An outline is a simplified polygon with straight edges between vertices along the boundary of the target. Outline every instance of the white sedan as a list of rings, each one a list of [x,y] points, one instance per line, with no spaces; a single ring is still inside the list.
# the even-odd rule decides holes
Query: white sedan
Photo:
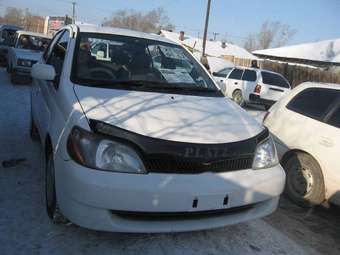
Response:
[[[262,217],[271,213],[277,208],[279,197],[284,188],[285,174],[278,161],[274,143],[267,130],[233,102],[225,98],[203,66],[183,47],[159,36],[125,30],[100,27],[72,25],[64,28],[56,34],[40,63],[33,66],[31,74],[33,78],[32,95],[32,137],[40,137],[46,157],[46,204],[49,217],[54,221],[63,220],[63,215],[75,224],[91,229],[121,232],[167,232],[197,230],[224,226]],[[104,60],[105,52],[91,47],[95,41],[105,43],[111,49]]]
[[[273,106],[265,118],[264,124],[269,128],[275,139],[281,163],[285,170],[287,175],[285,193],[294,201],[300,205],[305,207],[319,204],[326,200],[340,204],[340,159],[339,155],[340,147],[340,84],[332,84],[310,83],[311,82],[302,84],[295,89],[286,97]]]

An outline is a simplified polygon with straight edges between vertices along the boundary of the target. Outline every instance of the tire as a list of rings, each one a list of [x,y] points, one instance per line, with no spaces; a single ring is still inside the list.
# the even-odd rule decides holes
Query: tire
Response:
[[[7,73],[10,74],[11,72],[11,68],[9,64],[7,64],[6,69]]]
[[[325,200],[325,189],[324,180],[323,176],[322,171],[318,163],[313,157],[308,154],[304,153],[295,153],[289,157],[283,165],[286,173],[286,184],[284,194],[289,198],[298,205],[302,207],[309,208],[318,205],[322,204]]]
[[[245,102],[243,97],[242,92],[241,90],[235,90],[232,95],[232,97],[233,101],[242,107],[245,106]]]
[[[19,84],[19,80],[17,74],[16,75],[15,71],[12,70],[11,75],[11,83],[14,84]]]
[[[34,123],[33,118],[31,118],[30,134],[31,139],[34,141],[38,141],[39,139],[39,135],[38,130]]]
[[[49,152],[47,155],[45,171],[45,198],[47,214],[53,223],[58,224],[63,224],[68,222],[68,220],[64,217],[59,208],[57,201],[56,193],[55,178],[55,171],[54,166],[53,153]]]

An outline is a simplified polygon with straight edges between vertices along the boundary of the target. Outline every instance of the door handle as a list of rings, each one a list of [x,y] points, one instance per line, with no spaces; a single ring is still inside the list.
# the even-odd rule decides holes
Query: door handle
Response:
[[[319,142],[319,144],[324,146],[327,147],[333,147],[334,144],[332,140],[326,137],[320,137]]]
[[[223,82],[223,80],[220,80],[220,82]]]
[[[237,82],[233,83],[236,85],[239,83]]]

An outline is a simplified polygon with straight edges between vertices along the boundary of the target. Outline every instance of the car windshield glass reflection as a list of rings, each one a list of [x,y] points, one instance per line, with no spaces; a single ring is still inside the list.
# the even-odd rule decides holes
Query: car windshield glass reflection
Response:
[[[131,37],[112,35],[84,33],[78,42],[75,62],[76,76],[78,83],[86,85],[112,87],[118,86],[129,87],[142,87],[145,89],[155,89],[197,91],[213,93],[220,93],[206,72],[187,51],[177,45],[151,40]]]
[[[20,35],[18,39],[17,48],[24,49],[42,51],[44,51],[47,47],[49,43],[50,39],[37,36],[27,35]]]

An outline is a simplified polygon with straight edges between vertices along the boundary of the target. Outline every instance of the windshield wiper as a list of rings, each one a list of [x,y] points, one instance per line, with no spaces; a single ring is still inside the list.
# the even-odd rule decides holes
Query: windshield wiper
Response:
[[[127,87],[138,88],[152,89],[159,90],[163,90],[171,92],[184,92],[189,93],[191,92],[214,93],[218,92],[218,90],[210,88],[201,87],[197,87],[197,84],[192,83],[168,83],[165,81],[159,81],[137,80],[122,80],[124,81],[104,82],[99,84],[96,86],[102,87],[106,87],[123,86],[127,85]]]

